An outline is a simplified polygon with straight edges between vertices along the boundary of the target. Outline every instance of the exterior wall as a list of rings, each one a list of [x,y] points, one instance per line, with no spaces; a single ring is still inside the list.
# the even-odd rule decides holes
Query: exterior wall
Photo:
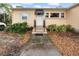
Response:
[[[33,9],[26,9],[22,10],[24,9],[20,10],[22,9],[16,9],[18,10],[13,10],[12,15],[12,21],[13,25],[14,23],[27,22],[29,26],[33,26],[34,22],[34,19],[36,19],[36,17],[34,13],[36,11]],[[46,18],[45,16],[46,26],[47,26],[51,24],[57,24],[58,25],[67,24],[66,20],[67,22],[66,15],[66,10],[61,9],[57,10],[59,9],[44,9],[44,11],[45,13],[50,12],[48,13],[59,12],[64,12],[65,16],[64,14],[64,18]],[[28,19],[26,20],[22,20],[20,16],[21,13],[28,13],[30,15]]]
[[[27,22],[29,26],[33,26],[34,18],[35,20],[34,10],[28,10],[24,9],[26,10],[13,10],[12,15],[12,24],[16,23]],[[23,13],[25,13],[29,14],[29,16],[26,20],[22,20],[21,16],[19,16]]]
[[[43,11],[45,11],[45,13],[49,12],[47,13],[59,12],[63,12],[64,14],[64,18],[45,18],[46,22],[46,26],[50,25],[51,24],[57,24],[58,25],[67,24],[67,16],[66,18],[67,14],[66,16],[66,10],[60,9],[48,9]]]
[[[68,24],[72,25],[78,32],[79,30],[79,5],[78,5],[74,7],[69,9],[44,9],[44,12],[47,13],[60,12],[64,12],[64,18],[46,18],[45,16],[46,26],[47,26],[51,24],[58,24],[56,25]],[[34,13],[35,11],[35,9],[15,9],[17,10],[13,10],[12,15],[12,24],[16,23],[27,22],[29,26],[33,26],[34,24],[34,19],[36,19],[36,17]],[[29,18],[26,20],[22,20],[20,16],[21,13],[28,13],[29,14]]]
[[[69,16],[68,17],[68,21],[67,22],[75,28],[77,32],[78,31],[79,33],[79,4],[78,6],[74,6],[76,7],[70,9],[70,11],[69,9],[67,13]]]

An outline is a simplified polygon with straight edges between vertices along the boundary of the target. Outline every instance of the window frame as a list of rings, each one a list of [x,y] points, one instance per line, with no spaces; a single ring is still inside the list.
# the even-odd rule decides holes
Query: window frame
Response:
[[[27,20],[29,16],[29,14],[27,13],[20,13],[20,16],[21,20]],[[26,17],[26,19],[23,19],[23,17]]]
[[[64,18],[65,17],[65,13],[64,12],[50,12],[49,14],[49,18],[60,18]],[[51,13],[59,13],[59,17],[50,17],[51,15]],[[62,13],[63,13],[63,17],[62,17]]]
[[[21,18],[22,20],[27,20],[27,16],[21,16]],[[23,19],[23,18],[24,18],[25,19]]]
[[[50,18],[49,15],[50,17],[50,13],[46,12],[45,14],[45,18]]]
[[[51,12],[50,14],[50,18],[59,18],[60,17],[60,13],[61,12]],[[51,17],[51,13],[52,15],[54,13],[58,13],[59,15],[58,17]]]
[[[65,17],[65,13],[63,12],[61,12],[61,18],[64,18]],[[62,14],[63,14],[63,15],[62,16]]]

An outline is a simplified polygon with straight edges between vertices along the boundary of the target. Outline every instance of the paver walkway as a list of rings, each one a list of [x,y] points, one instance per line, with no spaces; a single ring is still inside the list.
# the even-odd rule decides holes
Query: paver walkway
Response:
[[[47,35],[42,35],[44,36],[40,35],[36,35],[36,36],[31,35],[29,42],[22,48],[20,56],[61,56],[61,55],[55,46],[52,44]]]

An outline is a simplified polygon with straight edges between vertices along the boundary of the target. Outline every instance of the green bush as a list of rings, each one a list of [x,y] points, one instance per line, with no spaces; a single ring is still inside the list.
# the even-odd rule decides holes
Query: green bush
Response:
[[[67,31],[68,32],[75,32],[74,28],[70,25],[66,25]]]
[[[29,27],[28,26],[27,31],[32,31],[33,27],[31,27],[33,26]]]
[[[59,25],[57,29],[58,31],[59,32],[66,32],[67,28],[66,29],[66,25],[60,25],[60,27]]]
[[[27,29],[30,28],[27,24],[28,23],[24,22],[22,23],[17,23],[10,26],[5,30],[8,32],[12,32],[23,33],[29,30]]]
[[[51,24],[53,25],[49,25],[47,29],[48,31],[53,32],[51,31],[62,32],[74,32],[74,28],[70,25],[59,25],[59,26],[55,24]]]
[[[5,27],[4,25],[0,25],[0,31],[4,31]]]
[[[57,29],[57,25],[55,24],[51,25],[49,25],[48,28],[49,31],[56,31]]]

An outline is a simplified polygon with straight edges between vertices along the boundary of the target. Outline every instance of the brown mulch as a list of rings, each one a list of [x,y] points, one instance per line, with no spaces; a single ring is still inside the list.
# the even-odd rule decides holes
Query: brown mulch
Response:
[[[58,48],[62,55],[67,56],[79,56],[79,35],[74,34],[69,32],[68,33],[62,32],[59,33],[55,32],[48,32],[48,36],[50,37],[52,41],[56,46]]]
[[[23,38],[18,34],[16,33],[10,33],[4,32],[0,32],[0,57],[2,55],[6,56],[5,55],[7,56],[8,54],[9,56],[12,55],[17,55],[17,54],[20,50],[22,46],[26,43],[27,43],[28,40],[30,36],[30,33],[28,32],[23,36],[28,38],[25,39]]]
[[[26,44],[29,40],[31,34],[30,30],[29,32],[26,32],[24,36],[20,42],[21,45]]]

